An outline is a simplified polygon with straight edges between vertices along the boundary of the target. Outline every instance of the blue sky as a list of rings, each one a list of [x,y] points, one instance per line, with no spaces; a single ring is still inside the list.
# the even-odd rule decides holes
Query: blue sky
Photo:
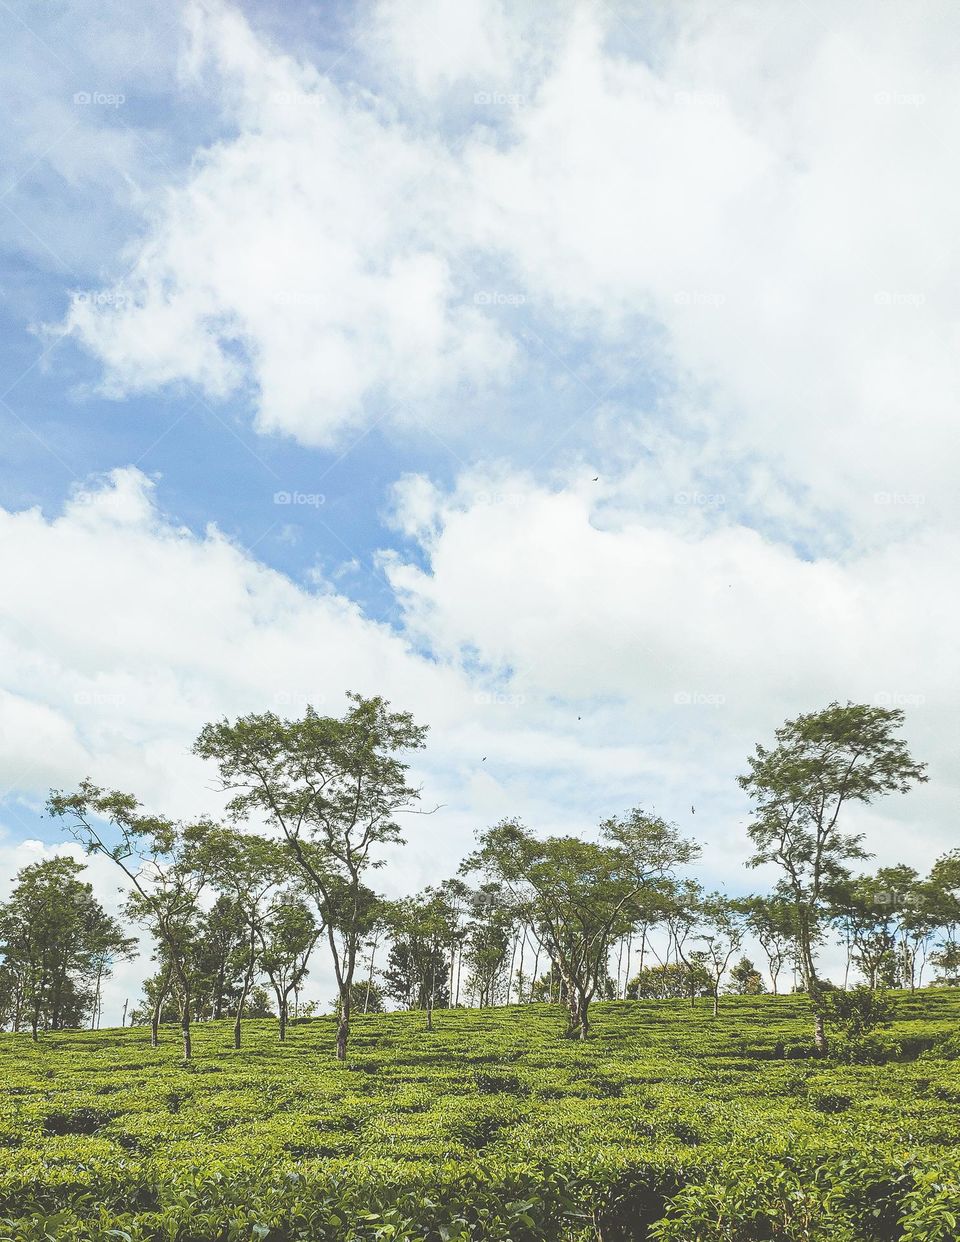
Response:
[[[960,28],[952,5],[922,4],[922,20],[864,5],[555,5],[423,1],[332,6],[204,2],[79,7],[11,1],[0,10],[12,122],[0,139],[0,551],[7,588],[0,615],[3,873],[58,844],[40,813],[46,791],[90,775],[180,815],[218,808],[189,742],[209,716],[316,702],[336,711],[346,689],[386,693],[432,726],[422,769],[426,797],[445,806],[396,862],[391,883],[412,888],[454,868],[477,827],[518,812],[536,827],[584,830],[629,805],[653,806],[704,841],[702,880],[745,889],[744,807],[734,779],[750,749],[788,715],[846,697],[903,706],[914,749],[932,764],[930,786],[861,817],[879,859],[923,865],[951,845],[956,794],[956,297],[958,184],[951,161],[960,97],[950,59]]]

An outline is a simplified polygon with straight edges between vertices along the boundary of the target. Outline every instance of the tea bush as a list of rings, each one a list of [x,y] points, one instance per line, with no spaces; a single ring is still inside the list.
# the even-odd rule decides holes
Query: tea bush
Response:
[[[764,1239],[947,1242],[960,1236],[960,1063],[956,1056],[960,993],[952,988],[893,994],[892,1026],[868,1037],[876,1055],[858,1062],[842,1042],[828,1059],[789,1055],[808,1046],[809,1014],[804,997],[749,996],[726,999],[714,1020],[705,1001],[609,1002],[597,1006],[593,1038],[584,1044],[563,1040],[560,1011],[549,1005],[436,1012],[431,1033],[418,1012],[357,1017],[351,1061],[340,1065],[331,1058],[333,1018],[292,1025],[282,1045],[271,1021],[250,1021],[240,1050],[233,1050],[231,1023],[197,1024],[194,1062],[183,1064],[173,1030],[154,1051],[144,1029],[62,1033],[40,1038],[0,1035],[0,1242],[315,1242],[640,1242],[760,1242]]]

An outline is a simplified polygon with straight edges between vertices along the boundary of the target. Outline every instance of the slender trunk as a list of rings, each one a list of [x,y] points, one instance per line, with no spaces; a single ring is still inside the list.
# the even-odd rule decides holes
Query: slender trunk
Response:
[[[351,999],[349,981],[341,991],[341,1010],[336,1039],[336,1059],[341,1062],[346,1060],[350,1029]]]
[[[126,1022],[126,1017],[128,1005],[128,998],[126,998],[124,1002],[122,1013],[121,1024],[121,1029],[125,1028]]]
[[[168,969],[161,982],[151,1019],[151,1047],[157,1047],[159,1043],[159,1026],[162,1014],[162,1009],[169,992],[170,980],[170,973]]]
[[[234,1025],[234,1048],[238,1050],[241,1046],[241,1022],[244,1006],[252,984],[256,958],[255,926],[251,925],[246,970]]]
[[[719,992],[716,988],[713,993],[713,998],[712,1015],[715,1019],[718,1015],[719,1003]]]
[[[278,1001],[279,1041],[285,1041],[287,1024],[288,998],[286,993]]]
[[[189,976],[182,963],[175,957],[173,964],[179,989],[181,1005],[180,1012],[180,1021],[184,1060],[190,1060],[192,1056],[191,1011],[191,1003],[192,997]]]
[[[363,1012],[365,1015],[368,1011],[374,976],[374,962],[376,946],[376,938],[371,942],[371,948],[370,965],[364,1003]]]
[[[211,1017],[216,1020],[222,1019],[223,1014],[223,1001],[225,977],[225,960],[222,958],[219,964]]]

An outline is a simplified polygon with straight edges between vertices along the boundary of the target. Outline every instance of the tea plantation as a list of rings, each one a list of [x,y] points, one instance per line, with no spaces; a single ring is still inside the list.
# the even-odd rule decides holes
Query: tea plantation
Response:
[[[592,1038],[585,1045],[561,1039],[561,1013],[548,1005],[438,1012],[432,1034],[416,1011],[356,1018],[350,1061],[340,1065],[332,1058],[333,1018],[296,1023],[282,1045],[270,1020],[246,1023],[243,1048],[233,1051],[229,1022],[197,1025],[194,1062],[184,1064],[172,1029],[154,1051],[143,1028],[45,1035],[36,1046],[23,1036],[1,1035],[0,1236],[4,1239],[110,1239],[114,1242],[327,1239],[445,1240],[650,1239],[663,1242],[764,1239],[902,1239],[913,1242],[960,1239],[960,1059],[960,991],[939,989],[897,996],[897,1020],[883,1035],[885,1063],[848,1065],[808,1056],[809,1017],[803,997],[730,997],[715,1021],[703,1002],[612,1002],[597,1006]]]

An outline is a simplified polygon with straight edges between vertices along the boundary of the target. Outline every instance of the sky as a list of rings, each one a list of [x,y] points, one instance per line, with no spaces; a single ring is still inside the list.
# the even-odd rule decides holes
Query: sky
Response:
[[[394,896],[453,874],[477,831],[509,814],[542,832],[591,832],[604,817],[641,805],[703,844],[698,880],[736,894],[773,880],[746,869],[748,808],[735,778],[784,719],[839,699],[902,707],[911,751],[930,766],[927,786],[849,814],[879,862],[926,867],[958,842],[958,432],[960,17],[954,3],[562,3],[539,6],[495,0],[388,0],[350,5],[197,0],[83,6],[52,0],[0,0],[0,57],[10,111],[0,142],[0,893],[22,865],[75,847],[43,812],[47,792],[91,778],[178,818],[223,810],[212,773],[189,750],[206,720],[264,710],[342,712],[347,690],[384,695],[431,729],[413,770],[432,815],[414,818],[379,881]],[[117,969],[103,1019],[114,1022],[150,964],[144,958]],[[115,878],[95,859],[90,878],[114,909]]]

